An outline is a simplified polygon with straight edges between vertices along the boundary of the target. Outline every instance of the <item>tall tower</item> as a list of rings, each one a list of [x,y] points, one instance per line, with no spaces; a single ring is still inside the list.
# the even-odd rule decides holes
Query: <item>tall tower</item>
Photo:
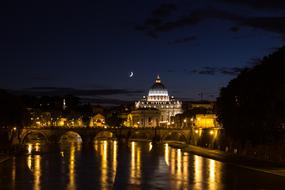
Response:
[[[63,101],[63,110],[65,110],[67,106],[66,107],[66,102],[64,98]]]

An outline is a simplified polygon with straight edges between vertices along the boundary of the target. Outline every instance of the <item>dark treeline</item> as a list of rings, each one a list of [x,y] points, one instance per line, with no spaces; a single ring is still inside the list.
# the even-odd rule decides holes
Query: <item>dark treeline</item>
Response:
[[[280,138],[284,129],[285,121],[285,77],[284,73],[285,69],[285,47],[283,47],[259,61],[258,61],[254,67],[245,69],[234,79],[230,81],[227,87],[221,89],[220,96],[217,101],[217,111],[219,120],[225,129],[226,135],[235,141],[244,144],[265,144],[276,143]]]

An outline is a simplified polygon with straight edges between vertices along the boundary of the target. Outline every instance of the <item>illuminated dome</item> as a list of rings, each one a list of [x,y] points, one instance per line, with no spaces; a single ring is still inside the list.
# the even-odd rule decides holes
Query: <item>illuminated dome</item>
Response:
[[[140,127],[154,126],[158,126],[169,127],[174,121],[174,117],[175,115],[183,113],[182,108],[182,102],[177,100],[172,96],[171,95],[171,99],[168,94],[168,90],[166,88],[161,82],[159,75],[158,75],[154,83],[149,90],[148,96],[143,96],[143,98],[135,103],[135,107],[137,110],[144,109],[145,112],[133,112],[137,118],[137,125]],[[155,111],[154,113],[152,109],[159,110],[159,118],[157,118],[157,115]],[[151,119],[156,118],[155,122]],[[145,120],[146,116],[147,117],[149,118]]]
[[[155,82],[151,87],[149,90],[148,96],[168,96],[168,92],[166,88],[161,82],[159,75],[158,75],[156,80],[155,81]]]

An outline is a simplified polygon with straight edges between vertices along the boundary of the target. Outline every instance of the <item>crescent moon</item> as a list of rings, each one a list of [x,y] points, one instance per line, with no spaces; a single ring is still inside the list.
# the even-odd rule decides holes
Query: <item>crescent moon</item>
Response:
[[[134,73],[132,71],[129,76],[130,78],[133,77]]]

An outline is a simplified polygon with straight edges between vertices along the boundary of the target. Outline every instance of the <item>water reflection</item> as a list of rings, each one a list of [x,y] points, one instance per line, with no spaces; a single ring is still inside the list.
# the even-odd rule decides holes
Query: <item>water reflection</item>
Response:
[[[40,190],[41,188],[41,157],[40,155],[30,155],[32,154],[28,155],[27,160],[27,165],[31,172],[33,176],[34,180],[33,185],[34,183],[33,189],[36,190]]]
[[[0,189],[16,189],[22,190],[26,189],[41,190],[45,189],[62,190],[91,189],[205,189],[209,190],[232,189],[277,189],[270,186],[277,184],[285,186],[285,181],[270,175],[260,174],[245,169],[227,165],[223,163],[184,152],[181,149],[173,148],[167,144],[163,145],[147,142],[126,142],[124,143],[111,140],[99,140],[88,146],[78,143],[60,144],[53,152],[47,153],[44,146],[40,144],[27,144],[27,155],[14,158],[7,162],[7,166],[0,168]],[[260,182],[257,187],[252,180],[253,178]],[[269,181],[273,179],[274,183]]]
[[[132,143],[131,141],[131,157],[130,172],[129,181],[131,184],[140,185],[141,183],[141,148],[142,147],[138,146],[138,142],[133,141]]]
[[[194,168],[193,166],[194,172],[194,189],[202,189],[203,179],[203,161],[202,157],[194,155]]]
[[[60,145],[60,152],[61,162],[62,168],[61,166],[62,172],[63,173],[67,173],[68,178],[68,182],[66,188],[68,190],[76,190],[77,186],[77,180],[76,182],[77,172],[76,168],[77,166],[78,158],[76,158],[80,155],[78,154],[81,150],[81,146],[82,146],[80,141],[68,141],[70,142],[62,143]]]
[[[116,176],[117,164],[117,145],[118,147],[117,141],[103,140],[96,140],[94,144],[94,148],[99,154],[101,163],[100,166],[100,170],[101,174],[100,175],[101,189],[110,189],[112,184],[113,184]]]
[[[26,147],[27,151],[27,153],[30,154],[36,154],[40,153],[42,144],[38,143],[27,143],[26,145],[27,149]]]
[[[211,159],[208,159],[207,162],[207,169],[209,172],[208,180],[209,188],[207,189],[212,190],[220,190],[222,188],[221,185],[221,178],[222,166],[221,162],[216,161]]]
[[[207,187],[203,187],[203,183],[208,185],[207,189],[212,190],[218,190],[222,189],[221,182],[221,177],[223,169],[222,167],[222,163],[211,159],[206,159],[202,157],[194,155],[194,187],[198,189],[206,188]]]
[[[169,165],[169,152],[170,148],[167,143],[165,144],[164,155],[165,161],[167,165],[168,167]]]
[[[70,148],[69,161],[69,182],[67,186],[67,189],[71,190],[75,190],[76,189],[75,176],[76,170],[75,166],[76,162],[75,155],[75,144],[73,144],[75,143],[71,144]]]
[[[172,179],[171,182],[171,186],[176,189],[188,189],[188,179],[189,175],[188,170],[189,162],[189,158],[187,153],[183,154],[184,153],[180,150],[182,149],[177,149],[169,147],[166,143],[164,153],[166,165],[168,165],[170,170],[170,174]]]
[[[12,177],[11,175],[12,181],[12,188],[10,188],[14,190],[15,189],[16,177],[16,159],[17,158],[13,157],[12,164]]]
[[[204,189],[215,190],[223,188],[220,186],[221,182],[221,177],[223,168],[222,167],[222,163],[211,159],[207,159],[199,156],[194,155],[192,156],[188,154],[190,153],[184,152],[184,153],[179,149],[175,148],[171,148],[168,144],[165,144],[164,155],[164,159],[166,164],[169,168],[170,174],[173,179],[172,184],[173,188],[178,189],[189,189],[190,187],[189,185],[193,186],[194,189]],[[192,157],[193,159],[193,161],[189,159]]]

